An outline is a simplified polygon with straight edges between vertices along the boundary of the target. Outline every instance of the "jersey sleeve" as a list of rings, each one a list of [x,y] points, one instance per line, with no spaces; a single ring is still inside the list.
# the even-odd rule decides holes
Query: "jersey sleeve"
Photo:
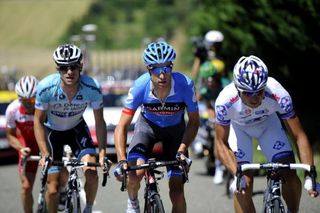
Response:
[[[146,91],[146,88],[150,86],[151,85],[147,82],[150,82],[150,77],[148,73],[148,75],[144,74],[134,82],[133,86],[129,89],[127,98],[124,105],[125,111],[125,112],[134,111],[138,109],[138,108],[143,102],[144,95]]]
[[[50,96],[50,90],[53,86],[51,80],[51,76],[49,76],[42,80],[41,80],[37,86],[36,91],[36,97],[35,108],[41,110],[47,110],[49,106]]]
[[[277,81],[273,78],[270,78],[269,76],[268,82],[270,86],[270,88],[273,88],[272,93],[272,98],[274,98],[277,102],[277,109],[275,109],[279,112],[279,116],[283,119],[287,119],[292,117],[296,114],[294,110],[292,99],[290,95],[284,87]]]
[[[9,128],[16,128],[15,117],[16,112],[18,109],[17,103],[18,102],[14,101],[13,102],[9,104],[7,108],[5,113],[6,123],[6,127]]]
[[[187,85],[186,83],[185,91],[181,91],[185,93],[185,102],[187,106],[187,111],[190,112],[194,112],[198,111],[198,105],[196,95],[196,91],[194,83],[192,79],[187,78]]]
[[[217,123],[224,126],[230,125],[231,119],[230,114],[229,116],[228,106],[230,105],[228,101],[228,95],[227,97],[225,96],[226,90],[227,89],[223,89],[216,100],[215,105],[216,118],[215,119],[216,123]]]
[[[99,109],[103,107],[103,97],[101,87],[97,80],[93,78],[92,79],[93,84],[92,89],[93,91],[91,95],[90,93],[91,102],[90,104],[91,106],[94,110]]]

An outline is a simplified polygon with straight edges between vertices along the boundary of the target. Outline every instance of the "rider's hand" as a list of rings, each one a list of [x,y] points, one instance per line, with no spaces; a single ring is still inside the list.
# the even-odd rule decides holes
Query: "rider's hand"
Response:
[[[192,162],[192,160],[185,156],[186,155],[182,152],[177,152],[176,157],[177,160],[183,163],[187,172],[189,172]]]
[[[20,149],[20,153],[22,157],[26,157],[30,155],[31,151],[32,150],[28,147],[25,147]]]
[[[123,170],[126,169],[127,169],[127,161],[125,160],[120,160],[114,171],[114,175],[118,181],[122,181],[123,177]]]
[[[316,183],[316,191],[313,190],[312,185],[312,181],[311,177],[307,176],[306,176],[305,180],[304,187],[308,192],[309,196],[313,197],[317,197],[319,195],[320,189],[320,184],[318,183]]]
[[[244,176],[241,177],[240,182],[240,187],[239,189],[240,191],[237,190],[237,178],[238,177],[234,176],[234,179],[229,188],[230,193],[234,194],[238,194],[240,193],[244,194],[245,192],[246,185],[246,181]]]

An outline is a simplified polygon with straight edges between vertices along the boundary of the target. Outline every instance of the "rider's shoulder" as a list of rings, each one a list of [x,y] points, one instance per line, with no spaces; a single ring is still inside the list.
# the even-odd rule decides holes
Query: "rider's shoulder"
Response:
[[[179,83],[179,85],[184,85],[184,84],[188,85],[192,84],[190,85],[193,85],[193,81],[190,77],[183,73],[178,71],[174,71],[173,73],[172,71],[172,77],[174,80],[174,81]]]

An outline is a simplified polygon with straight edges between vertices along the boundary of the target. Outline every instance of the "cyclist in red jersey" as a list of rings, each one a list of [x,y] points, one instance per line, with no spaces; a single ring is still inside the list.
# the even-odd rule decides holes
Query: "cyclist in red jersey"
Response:
[[[33,124],[34,108],[36,88],[38,81],[34,76],[24,76],[16,83],[15,90],[19,98],[15,100],[7,107],[6,114],[6,134],[9,144],[19,152],[19,173],[21,181],[21,196],[24,212],[28,213],[32,213],[33,204],[33,200],[32,191],[35,178],[38,166],[38,162],[27,162],[26,166],[25,173],[22,172],[22,168],[21,164],[22,158],[31,155],[38,155],[39,151],[36,140],[34,134]]]

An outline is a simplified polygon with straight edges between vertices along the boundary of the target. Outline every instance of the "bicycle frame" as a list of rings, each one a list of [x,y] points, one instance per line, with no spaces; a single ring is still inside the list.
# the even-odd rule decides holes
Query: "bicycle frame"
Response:
[[[247,164],[243,164],[238,166],[236,174],[237,180],[237,190],[240,191],[240,180],[243,172],[249,170],[256,170],[263,169],[267,170],[267,186],[264,194],[263,203],[263,207],[262,212],[271,213],[285,213],[285,208],[282,202],[282,196],[280,187],[281,183],[281,178],[278,171],[286,169],[289,170],[297,170],[299,169],[308,172],[312,180],[312,186],[315,191],[316,187],[316,170],[314,165],[303,164],[293,163],[286,164],[280,163],[268,163],[256,164],[251,163]]]
[[[46,212],[44,195],[46,190],[46,183],[48,174],[49,164],[59,166],[69,167],[68,187],[66,205],[64,212],[81,212],[80,197],[79,193],[80,191],[80,184],[77,169],[83,167],[101,167],[100,163],[88,162],[82,162],[74,158],[67,157],[63,157],[62,161],[55,161],[51,162],[50,158],[46,156],[45,165],[42,170],[42,174],[40,191],[38,201],[38,206],[37,213],[41,213]],[[106,186],[107,181],[107,177],[109,177],[109,172],[111,164],[106,156],[104,162],[102,186]],[[27,159],[23,159],[23,169],[27,161],[38,161],[42,158],[39,156],[29,156],[25,158]]]
[[[164,212],[164,209],[160,194],[159,195],[159,190],[157,181],[163,178],[164,176],[163,172],[156,170],[156,168],[161,167],[172,165],[181,165],[183,169],[183,170],[186,180],[188,180],[187,171],[186,173],[184,165],[181,162],[177,160],[171,161],[158,161],[157,162],[155,158],[150,158],[147,163],[128,167],[127,169],[123,171],[124,176],[123,178],[122,185],[120,190],[123,191],[126,189],[126,183],[127,175],[128,171],[133,171],[143,169],[145,169],[144,173],[145,185],[144,197],[145,201],[144,206],[144,212],[152,212],[150,213],[157,212],[161,212],[160,213]],[[160,174],[161,176],[156,178],[156,174]]]
[[[264,208],[263,208],[262,212],[273,212],[273,208],[279,210],[279,212],[285,212],[285,210],[281,197],[281,188],[280,190],[281,183],[281,179],[277,170],[275,171],[272,170],[267,172],[267,187],[264,194],[263,200],[263,204]]]

